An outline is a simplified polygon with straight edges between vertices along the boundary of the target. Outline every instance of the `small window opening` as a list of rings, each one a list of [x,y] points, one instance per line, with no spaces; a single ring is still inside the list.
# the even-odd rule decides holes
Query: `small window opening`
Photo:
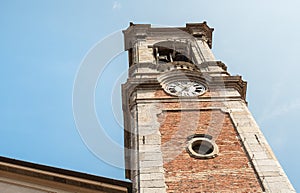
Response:
[[[208,141],[204,141],[200,140],[195,142],[192,144],[192,149],[197,153],[202,155],[206,155],[212,153],[214,149],[212,144],[207,142]]]
[[[213,138],[209,135],[201,134],[196,134],[189,137],[188,138],[189,142],[188,144],[187,151],[190,155],[191,157],[200,159],[204,159],[213,158],[217,156],[218,152],[218,147],[212,139]]]

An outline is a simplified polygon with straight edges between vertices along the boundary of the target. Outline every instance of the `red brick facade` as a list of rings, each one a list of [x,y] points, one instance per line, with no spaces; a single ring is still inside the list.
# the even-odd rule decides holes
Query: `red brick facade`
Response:
[[[167,188],[167,192],[263,192],[256,175],[244,150],[229,115],[219,110],[189,110],[181,111],[171,110],[170,107],[183,106],[185,104],[176,103],[165,103],[166,111],[159,115],[159,120],[161,124],[160,128],[162,144],[162,149],[164,161],[165,176]],[[212,136],[219,149],[218,157],[208,159],[196,159],[191,157],[187,151],[186,148],[188,142],[187,137],[194,134],[208,134]],[[209,106],[212,105],[208,103],[202,104],[198,103],[199,106]]]

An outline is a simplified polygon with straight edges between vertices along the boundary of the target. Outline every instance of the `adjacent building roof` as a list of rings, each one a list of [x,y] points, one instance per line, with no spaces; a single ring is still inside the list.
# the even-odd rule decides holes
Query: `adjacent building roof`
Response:
[[[132,193],[132,183],[113,179],[67,170],[33,163],[22,161],[0,156],[0,192],[11,193],[19,192],[22,193],[68,193],[72,192],[89,193],[101,193],[105,192],[114,193]]]

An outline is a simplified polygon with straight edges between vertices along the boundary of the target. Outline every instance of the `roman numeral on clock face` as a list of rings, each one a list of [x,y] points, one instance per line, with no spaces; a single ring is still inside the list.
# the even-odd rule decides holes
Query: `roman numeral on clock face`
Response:
[[[206,90],[205,86],[198,82],[194,81],[177,81],[168,84],[165,89],[166,92],[172,95],[179,96],[197,96],[203,94]]]

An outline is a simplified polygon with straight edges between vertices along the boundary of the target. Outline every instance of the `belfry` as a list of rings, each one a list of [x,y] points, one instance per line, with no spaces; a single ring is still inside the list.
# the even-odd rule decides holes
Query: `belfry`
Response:
[[[123,103],[126,177],[133,182],[133,192],[147,193],[182,192],[296,192],[289,181],[258,126],[248,109],[246,99],[246,91],[247,83],[239,76],[232,76],[227,70],[227,66],[222,62],[216,60],[211,50],[212,46],[212,33],[214,29],[209,27],[206,22],[201,23],[187,23],[185,27],[153,27],[148,24],[131,24],[124,32],[125,48],[128,52],[129,63],[128,80],[122,87],[122,97]]]

